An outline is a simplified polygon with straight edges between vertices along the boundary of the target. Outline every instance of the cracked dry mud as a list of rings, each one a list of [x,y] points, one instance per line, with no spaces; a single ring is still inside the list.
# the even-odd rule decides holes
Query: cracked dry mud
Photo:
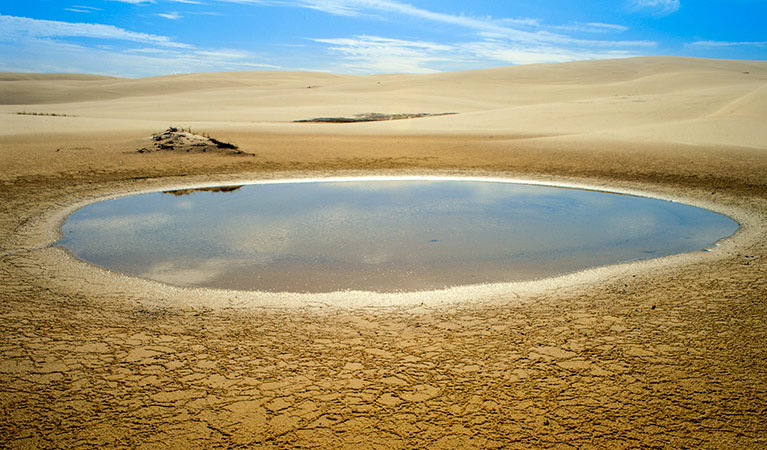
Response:
[[[386,448],[764,448],[767,437],[767,301],[767,241],[752,239],[735,247],[730,254],[705,260],[603,276],[598,283],[575,284],[530,294],[510,292],[485,302],[364,307],[333,306],[218,308],[173,303],[159,290],[153,294],[124,283],[109,284],[82,265],[59,270],[51,261],[66,259],[61,248],[33,248],[18,237],[31,218],[66,206],[81,198],[134,187],[141,169],[130,172],[84,173],[77,177],[45,176],[22,178],[0,184],[3,250],[0,260],[0,325],[0,446],[11,448]],[[753,224],[764,224],[767,201],[764,187],[718,194],[717,200],[742,208],[754,215]],[[666,188],[700,197],[710,194],[710,185]]]

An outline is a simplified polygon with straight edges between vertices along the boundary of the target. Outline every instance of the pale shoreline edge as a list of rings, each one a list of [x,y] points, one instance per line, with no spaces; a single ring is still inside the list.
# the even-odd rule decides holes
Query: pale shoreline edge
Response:
[[[103,294],[117,287],[127,292],[144,293],[157,305],[202,308],[326,308],[433,307],[461,304],[483,305],[516,302],[555,290],[582,288],[622,276],[722,258],[732,254],[737,247],[757,239],[765,225],[756,212],[731,204],[707,201],[678,192],[666,192],[652,185],[620,187],[618,183],[583,178],[521,177],[495,173],[418,171],[414,174],[367,175],[358,173],[341,176],[326,176],[306,172],[289,175],[277,173],[275,178],[242,175],[228,176],[211,176],[203,180],[181,182],[162,180],[148,188],[127,184],[108,194],[79,199],[62,208],[56,208],[39,215],[19,230],[17,235],[24,235],[22,249],[10,253],[41,251],[46,264],[65,273],[77,273],[99,283],[89,283],[87,290],[94,294]],[[60,226],[71,213],[88,204],[116,197],[167,190],[237,185],[353,181],[371,181],[406,180],[447,180],[496,182],[580,189],[653,198],[690,205],[725,215],[736,221],[739,227],[734,234],[717,242],[713,251],[696,251],[651,259],[598,267],[550,278],[529,281],[458,286],[437,290],[397,293],[382,293],[362,291],[341,291],[329,293],[278,293],[179,287],[111,271],[78,259],[61,247],[53,247],[60,237]],[[56,277],[51,277],[51,282],[58,285]]]

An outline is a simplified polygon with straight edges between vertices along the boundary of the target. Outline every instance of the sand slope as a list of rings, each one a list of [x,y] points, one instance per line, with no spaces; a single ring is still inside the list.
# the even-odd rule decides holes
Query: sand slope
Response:
[[[767,148],[767,87],[767,62],[714,60],[668,57],[641,58],[534,65],[428,75],[395,75],[353,76],[292,72],[240,72],[193,74],[133,79],[87,76],[0,74],[0,113],[8,113],[0,125],[0,134],[72,131],[163,129],[169,125],[242,128],[246,130],[300,133],[339,133],[383,134],[446,133],[462,134],[591,135],[631,140],[640,139],[697,144],[710,143]],[[394,113],[433,113],[456,112],[460,115],[371,124],[292,124],[294,120],[332,116],[349,116],[367,112]],[[32,116],[12,116],[19,111],[65,114],[77,117],[62,120],[47,120]]]

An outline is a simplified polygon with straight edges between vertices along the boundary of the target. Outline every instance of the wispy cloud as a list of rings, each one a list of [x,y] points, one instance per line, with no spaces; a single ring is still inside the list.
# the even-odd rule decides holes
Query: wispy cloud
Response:
[[[283,6],[312,9],[333,15],[354,16],[371,15],[377,13],[389,13],[446,25],[454,26],[474,31],[485,35],[500,36],[531,41],[547,41],[568,40],[565,36],[549,32],[523,30],[519,28],[542,28],[540,21],[532,18],[508,18],[476,17],[438,12],[416,7],[411,4],[392,0],[220,0],[225,2],[262,5]],[[591,29],[597,28],[601,25],[603,30],[611,25],[592,23]]]
[[[725,47],[754,47],[767,48],[767,41],[732,42],[724,41],[696,41],[689,44],[689,46],[698,47],[720,48]]]
[[[461,39],[440,43],[395,39],[390,37],[366,36],[314,38],[314,42],[328,45],[331,52],[341,55],[346,60],[339,67],[346,72],[368,73],[378,71],[429,72],[441,67],[465,66],[472,62],[516,64],[535,62],[554,62],[570,60],[635,56],[642,53],[635,49],[655,48],[657,43],[650,41],[610,40],[579,37],[578,34],[612,34],[628,31],[627,26],[597,22],[577,23],[559,26],[543,24],[540,20],[529,18],[500,18],[459,15],[433,11],[395,0],[221,0],[240,3],[287,6],[317,10],[331,15],[380,17],[388,21],[394,15],[460,30]],[[640,0],[646,2],[661,0]]]
[[[491,64],[528,64],[550,62],[560,62],[587,59],[621,58],[639,56],[637,52],[625,49],[618,45],[611,48],[593,49],[574,47],[570,48],[548,45],[531,46],[498,39],[488,39],[450,44],[450,45],[421,41],[410,41],[373,36],[356,36],[352,38],[318,39],[311,39],[316,42],[330,45],[329,49],[344,56],[344,61],[332,70],[348,73],[391,73],[395,72],[416,73],[427,73],[436,72],[441,67],[471,66],[479,62],[484,66]]]
[[[326,2],[322,1],[302,0],[214,0],[223,3],[231,3],[247,5],[269,6],[292,7],[296,7],[320,10],[331,14],[346,15],[356,15],[353,9],[344,6],[346,2],[342,0],[336,1],[331,0]],[[171,0],[174,1],[186,1],[184,0]],[[346,11],[350,12],[347,14]]]
[[[0,62],[0,71],[45,72],[74,72],[124,76],[144,76],[182,72],[272,69],[283,69],[271,63],[265,55],[237,49],[196,48],[192,45],[175,41],[169,37],[135,32],[108,25],[60,22],[0,15],[0,54],[4,55]],[[94,38],[88,41],[70,38]],[[138,48],[130,47],[140,43]]]
[[[329,14],[345,16],[352,16],[359,15],[359,12],[355,5],[349,4],[353,2],[342,1],[308,0],[304,0],[290,6],[299,6],[324,12]],[[291,4],[288,2],[278,2],[288,5]]]
[[[553,26],[554,29],[566,31],[572,31],[592,33],[619,33],[627,31],[629,28],[622,25],[593,22],[588,22],[586,23],[577,23],[566,25]]]
[[[352,38],[318,39],[312,39],[313,41],[330,45],[330,50],[342,54],[345,58],[345,62],[338,66],[338,70],[349,73],[359,72],[364,73],[376,72],[381,73],[429,73],[437,71],[426,66],[430,63],[444,62],[447,60],[454,59],[456,55],[449,56],[454,47],[447,45],[421,41],[410,41],[372,36],[356,36]]]
[[[171,12],[167,13],[158,13],[157,16],[172,20],[177,20],[181,18],[182,16],[177,12]]]
[[[156,1],[154,0],[107,0],[110,1],[124,3],[133,4],[152,3],[156,3]]]
[[[238,49],[198,48],[173,37],[139,32],[104,24],[63,22],[0,15],[0,43],[5,42],[7,48],[26,47],[25,66],[32,66],[34,52],[49,54],[51,65],[67,70],[69,64],[80,64],[81,70],[102,73],[106,64],[77,63],[77,58],[89,61],[112,61],[109,74],[120,74],[117,69],[128,66],[118,61],[122,54],[137,67],[122,74],[130,76],[165,73],[171,70],[192,71],[239,70],[253,68],[279,68],[284,65],[294,69],[358,73],[404,72],[417,73],[477,68],[503,64],[518,64],[638,56],[657,46],[654,41],[626,40],[616,36],[628,30],[627,26],[597,21],[551,24],[537,18],[476,16],[436,11],[413,5],[402,0],[164,0],[163,4],[215,4],[223,11],[221,3],[235,3],[266,7],[285,7],[307,9],[335,16],[362,19],[383,25],[406,21],[430,32],[421,37],[390,35],[379,26],[371,26],[368,34],[329,34],[292,36],[293,41],[262,46],[265,50],[281,45],[299,49],[296,40],[314,48],[310,59],[305,55],[311,50],[281,51],[270,56],[260,50],[256,54]],[[176,20],[195,14],[220,14],[197,11],[191,6],[179,11],[151,11],[155,17]],[[628,0],[637,7],[673,3],[677,0]],[[154,0],[110,0],[134,4],[161,3]],[[56,47],[62,55],[69,55],[69,61],[50,52]],[[205,40],[196,36],[187,38],[197,43]],[[71,6],[75,9],[89,11],[85,7]],[[0,66],[7,67],[11,62],[0,62]]]
[[[175,42],[170,38],[165,36],[134,32],[129,30],[110,25],[85,23],[74,23],[58,21],[43,20],[12,16],[0,15],[0,40],[8,40],[30,38],[77,37],[117,40],[152,44],[167,47],[185,48],[191,46],[181,43]]]
[[[148,57],[161,58],[169,63],[185,67],[195,66],[197,69],[204,68],[208,70],[214,70],[216,66],[230,70],[236,69],[240,70],[259,69],[282,69],[284,68],[273,64],[251,62],[258,59],[258,55],[247,51],[231,49],[203,50],[183,50],[152,48],[127,49],[124,54],[141,55]]]
[[[0,41],[0,52],[8,57],[0,61],[0,71],[25,72],[85,73],[130,77],[139,77],[177,73],[246,70],[285,69],[280,66],[269,64],[264,56],[237,51],[223,50],[198,50],[194,49],[149,47],[126,49],[94,48],[48,39],[41,39],[21,44]]]
[[[680,0],[631,0],[633,10],[643,10],[648,11],[657,16],[662,17],[675,13],[681,7]]]
[[[84,13],[91,13],[97,11],[101,11],[101,9],[99,8],[87,6],[73,5],[73,6],[66,8],[64,8],[64,10],[73,12]]]
[[[287,0],[279,2],[263,0],[222,0],[263,4],[278,4],[285,6],[309,8],[337,15],[361,15],[376,12],[392,13],[422,20],[469,29],[486,36],[500,37],[499,36],[526,41],[547,42],[567,42],[570,38],[555,32],[542,31],[545,27],[538,19],[528,18],[505,18],[479,17],[442,13],[416,7],[410,4],[392,0]],[[568,26],[550,26],[549,29],[554,30],[600,32],[619,32],[628,30],[625,26],[593,22]],[[662,1],[660,0],[635,0],[639,1]]]
[[[530,18],[502,18],[495,21],[502,25],[511,26],[534,27],[540,27],[542,22],[538,19]]]
[[[484,41],[467,43],[460,46],[461,50],[479,60],[489,60],[505,64],[530,64],[556,62],[563,62],[590,59],[624,58],[640,55],[635,51],[615,49],[596,49],[570,48],[554,46],[541,46],[533,48],[523,45],[501,41],[488,40]]]
[[[366,9],[394,13],[438,23],[487,32],[501,32],[508,33],[516,30],[488,18],[480,18],[436,12],[416,7],[410,4],[387,0],[311,0],[315,8],[328,12],[327,7],[337,7],[339,3],[346,8],[357,11]],[[302,3],[307,3],[309,0],[303,0]]]

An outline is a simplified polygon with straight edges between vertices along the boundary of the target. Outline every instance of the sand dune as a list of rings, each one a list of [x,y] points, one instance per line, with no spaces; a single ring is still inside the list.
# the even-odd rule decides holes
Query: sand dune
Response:
[[[46,120],[31,116],[6,118],[0,128],[4,134],[123,129],[146,129],[150,122],[158,130],[171,125],[239,128],[245,130],[307,133],[337,133],[339,125],[291,124],[295,120],[371,113],[433,113],[456,112],[460,115],[388,123],[342,125],[343,133],[378,134],[448,133],[461,134],[609,135],[617,139],[649,138],[653,140],[695,144],[714,143],[762,148],[767,146],[767,127],[761,126],[767,114],[767,62],[711,60],[687,58],[658,57],[521,66],[428,75],[396,75],[355,76],[291,72],[241,72],[190,74],[134,79],[84,76],[7,74],[0,76],[0,111],[9,114],[20,111],[53,113],[77,116],[74,120]],[[729,117],[737,117],[738,124],[730,123]]]
[[[320,74],[306,74],[294,72],[223,72],[164,76],[133,79],[84,75],[58,74],[22,74],[12,73],[0,74],[0,81],[5,83],[0,98],[0,104],[48,104],[90,101],[101,101],[129,97],[176,94],[194,91],[245,89],[272,89],[284,86],[293,87],[294,83],[315,82],[327,79],[335,79],[343,76]]]
[[[765,83],[755,89],[734,100],[712,114],[713,117],[722,116],[752,118],[762,118],[767,117],[767,83]]]

